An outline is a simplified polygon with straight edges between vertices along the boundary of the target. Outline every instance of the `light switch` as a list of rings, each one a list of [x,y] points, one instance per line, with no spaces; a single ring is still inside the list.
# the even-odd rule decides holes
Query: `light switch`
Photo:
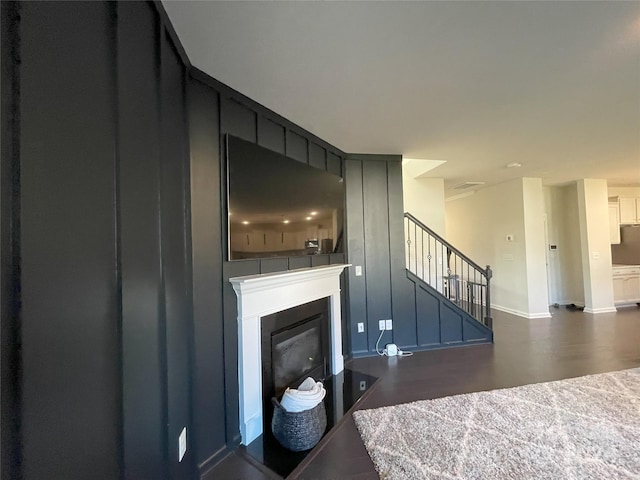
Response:
[[[357,265],[356,267],[355,265],[355,276],[362,276],[362,266]]]

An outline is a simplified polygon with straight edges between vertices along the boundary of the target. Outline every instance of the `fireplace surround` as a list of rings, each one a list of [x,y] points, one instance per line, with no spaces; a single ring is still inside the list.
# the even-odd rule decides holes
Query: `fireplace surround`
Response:
[[[237,296],[238,320],[238,365],[239,387],[239,422],[242,441],[242,445],[248,445],[263,433],[262,369],[261,336],[261,319],[268,315],[316,300],[329,297],[329,319],[330,373],[337,374],[343,371],[341,306],[340,299],[340,274],[350,264],[337,264],[264,274],[230,278],[231,283]]]

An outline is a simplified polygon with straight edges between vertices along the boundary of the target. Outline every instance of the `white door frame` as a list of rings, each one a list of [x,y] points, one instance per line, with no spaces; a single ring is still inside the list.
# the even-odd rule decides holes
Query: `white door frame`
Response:
[[[550,250],[549,234],[548,223],[548,218],[546,212],[543,216],[544,231],[545,245],[545,254],[546,272],[547,278],[548,296],[548,300],[550,305],[554,305],[557,301],[555,297],[555,290],[552,286],[552,268]]]

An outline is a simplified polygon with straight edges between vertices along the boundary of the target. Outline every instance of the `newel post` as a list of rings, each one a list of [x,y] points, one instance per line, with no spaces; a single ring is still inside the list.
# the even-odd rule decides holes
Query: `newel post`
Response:
[[[491,314],[491,308],[490,285],[490,281],[492,277],[492,271],[489,265],[487,265],[485,272],[487,284],[486,298],[485,325],[492,329],[492,324],[493,320]]]

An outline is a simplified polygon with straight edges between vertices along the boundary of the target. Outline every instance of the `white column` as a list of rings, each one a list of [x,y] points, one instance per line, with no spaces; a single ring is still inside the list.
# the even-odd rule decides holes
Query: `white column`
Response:
[[[544,198],[541,178],[522,178],[523,205],[525,257],[527,285],[527,292],[528,314],[529,318],[550,318],[547,279],[546,250],[547,246],[545,241],[544,230]]]
[[[606,180],[598,179],[582,179],[577,182],[581,248],[585,301],[585,312],[593,314],[615,312],[613,292],[611,246],[608,225],[608,194]]]

